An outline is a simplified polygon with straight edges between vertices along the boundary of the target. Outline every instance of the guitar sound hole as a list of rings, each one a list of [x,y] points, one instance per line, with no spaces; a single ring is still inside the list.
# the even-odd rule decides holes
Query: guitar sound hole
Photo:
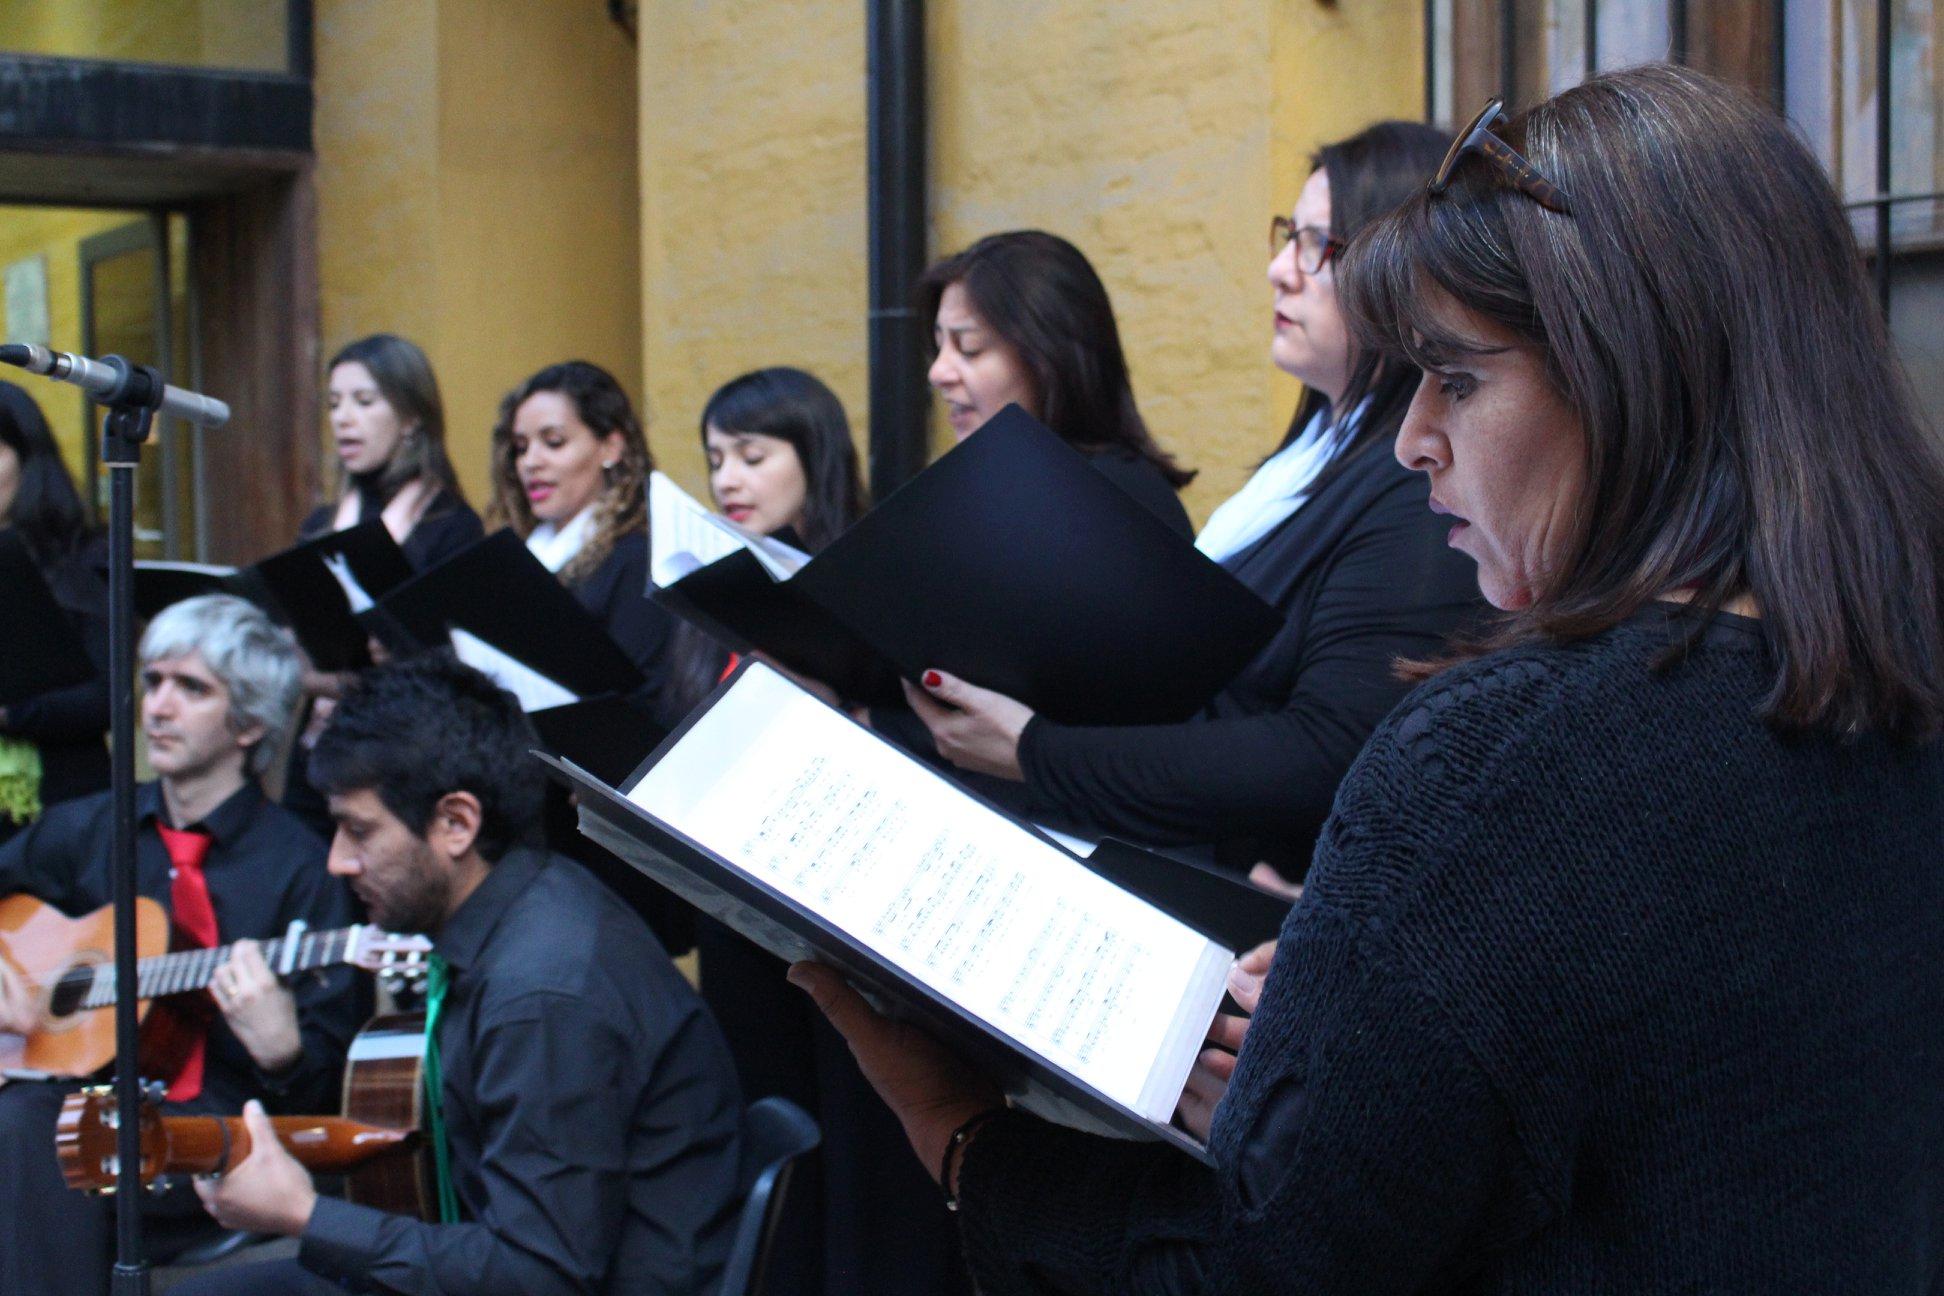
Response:
[[[63,1018],[79,1010],[93,982],[92,969],[73,969],[64,974],[54,986],[50,999],[50,1017]]]

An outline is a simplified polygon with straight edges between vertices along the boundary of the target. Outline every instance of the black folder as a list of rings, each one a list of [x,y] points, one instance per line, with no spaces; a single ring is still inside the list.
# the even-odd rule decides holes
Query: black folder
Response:
[[[246,567],[234,569],[196,564],[147,562],[137,563],[135,597],[137,612],[148,618],[174,602],[206,593],[230,593],[255,603],[292,631],[317,669],[327,671],[357,670],[372,664],[366,642],[371,631],[326,563],[341,564],[358,586],[375,601],[411,577],[410,565],[382,522],[374,520],[297,544]]]
[[[0,707],[54,690],[86,682],[96,674],[76,630],[54,596],[25,542],[13,528],[0,529],[0,598],[6,610],[0,624]]]
[[[1076,724],[1168,723],[1191,718],[1264,647],[1283,623],[1280,615],[1016,405],[1009,407],[894,493],[786,580],[776,580],[747,552],[732,554],[655,591],[655,597],[739,649],[755,648],[859,701],[883,701],[895,676],[913,680],[932,667],[1019,699],[1054,721]]]
[[[545,750],[567,760],[605,782],[619,785],[669,733],[651,716],[645,706],[625,696],[609,694],[527,713]]]
[[[1276,938],[1294,901],[1272,894],[1219,869],[1151,851],[1117,839],[1106,838],[1083,861],[1090,869],[1239,953]]]
[[[461,628],[585,700],[601,693],[636,693],[644,682],[639,671],[603,627],[509,529],[500,529],[400,585],[382,598],[367,624],[397,651],[448,646],[451,630]],[[395,642],[401,631],[410,642]]]
[[[814,959],[834,966],[883,1010],[923,1026],[1003,1085],[1016,1100],[1049,1119],[1123,1137],[1161,1139],[1205,1160],[1208,1152],[1172,1123],[1143,1116],[1071,1073],[1018,1044],[950,998],[876,954],[831,921],[630,801],[617,787],[634,789],[754,667],[746,663],[697,708],[622,784],[612,786],[570,762],[536,752],[555,777],[576,791],[583,833],[626,862],[784,960]],[[1031,833],[1032,827],[900,751],[901,779],[944,782],[959,796]],[[1195,922],[1150,899],[1146,902],[1209,939],[1217,973],[1226,969],[1234,948]],[[1040,833],[1049,847],[1119,886],[1112,857],[1107,868],[1077,857]],[[1217,909],[1237,883],[1218,877],[1200,903],[1204,911]],[[1198,1046],[1206,1019],[1192,1022],[1192,1043]],[[1137,1013],[1155,1006],[1135,1002],[1126,1009]],[[1193,883],[1174,888],[1178,896],[1193,891]],[[1177,1019],[1171,1029],[1190,1025]],[[1189,1040],[1183,1030],[1172,1038]]]
[[[260,596],[245,591],[237,568],[218,565],[156,560],[136,560],[133,602],[137,615],[144,620],[151,619],[167,607],[190,598],[217,593],[232,593],[258,601]]]

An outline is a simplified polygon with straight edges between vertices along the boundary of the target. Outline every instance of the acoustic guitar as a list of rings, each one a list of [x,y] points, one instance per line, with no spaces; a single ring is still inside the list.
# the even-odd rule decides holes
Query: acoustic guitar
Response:
[[[438,1219],[431,1141],[422,1133],[424,1013],[416,1012],[377,1016],[355,1037],[347,1062],[343,1116],[277,1116],[270,1121],[278,1139],[296,1159],[314,1172],[344,1173],[346,1198],[384,1211],[431,1220]],[[224,1174],[249,1156],[253,1139],[240,1117],[168,1116],[159,1111],[159,1086],[148,1087],[139,1116],[142,1184],[149,1185],[174,1174]],[[112,1193],[116,1184],[118,1106],[112,1086],[95,1086],[73,1093],[64,1103],[54,1132],[57,1157],[69,1187],[92,1193]]]
[[[112,907],[73,920],[32,896],[16,895],[0,900],[0,960],[25,979],[41,1005],[39,1026],[25,1036],[0,1031],[0,1073],[20,1069],[50,1076],[87,1077],[113,1060],[115,1052],[113,1006],[116,1001]],[[432,946],[426,936],[391,934],[369,924],[316,933],[296,921],[283,936],[261,943],[265,963],[282,978],[331,965],[348,964],[371,971],[396,984],[424,978]],[[138,1011],[145,1014],[150,1000],[204,990],[232,953],[233,944],[167,954],[168,920],[160,905],[143,897],[136,900]]]

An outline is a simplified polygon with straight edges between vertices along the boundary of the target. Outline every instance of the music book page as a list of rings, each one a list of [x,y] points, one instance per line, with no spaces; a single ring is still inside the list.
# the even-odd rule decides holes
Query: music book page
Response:
[[[485,674],[501,687],[515,696],[524,712],[533,712],[580,701],[578,695],[522,662],[456,625],[449,630],[454,653],[460,660]]]
[[[1150,1121],[1168,1122],[1223,989],[1232,954],[1167,914],[1131,895],[766,668],[751,665],[627,793],[634,804],[822,918],[1014,1042]]]
[[[704,506],[658,470],[651,474],[649,490],[650,537],[650,579],[658,586],[670,585],[691,572],[742,549],[748,549],[775,579],[786,579],[810,559],[808,555],[777,539],[747,532]]]

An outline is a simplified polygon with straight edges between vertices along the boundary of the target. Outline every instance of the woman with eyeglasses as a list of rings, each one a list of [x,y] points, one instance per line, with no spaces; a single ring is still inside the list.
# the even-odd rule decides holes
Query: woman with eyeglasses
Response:
[[[1012,1112],[916,1030],[880,1019],[827,968],[798,967],[961,1210],[970,1262],[983,1292],[1261,1293],[1938,1292],[1944,1281],[1944,469],[1911,403],[1836,191],[1788,125],[1763,104],[1692,71],[1658,65],[1597,77],[1502,124],[1488,111],[1412,200],[1351,242],[1338,281],[1357,337],[1425,371],[1393,453],[1430,482],[1432,506],[1503,620],[1489,636],[1414,668],[1424,682],[1374,734],[1345,783],[1270,965],[1230,979],[1253,1020],[1220,1020],[1216,1033],[1238,1041],[1208,1136],[1213,1169],[1168,1148],[1091,1137]]]
[[[1445,137],[1420,123],[1384,122],[1320,149],[1290,217],[1277,216],[1271,230],[1272,362],[1304,383],[1306,392],[1282,444],[1235,496],[1216,510],[1196,543],[1287,618],[1282,631],[1200,716],[1184,724],[1110,728],[1054,725],[1014,700],[938,671],[907,693],[938,752],[954,765],[1003,780],[988,787],[1026,813],[1077,831],[1194,851],[1240,873],[1266,861],[1257,878],[1273,886],[1301,878],[1335,790],[1361,743],[1406,690],[1391,668],[1395,659],[1432,653],[1476,606],[1470,572],[1443,544],[1443,529],[1425,510],[1426,486],[1385,452],[1415,389],[1418,371],[1405,360],[1380,355],[1352,340],[1337,299],[1335,256],[1345,242],[1417,187],[1445,150]]]

